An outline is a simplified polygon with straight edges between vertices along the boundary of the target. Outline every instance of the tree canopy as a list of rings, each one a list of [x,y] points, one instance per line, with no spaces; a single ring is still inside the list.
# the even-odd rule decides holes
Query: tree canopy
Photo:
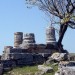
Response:
[[[39,9],[46,12],[47,14],[51,14],[56,16],[60,18],[61,19],[60,23],[63,24],[67,22],[68,22],[68,24],[71,28],[75,28],[75,0],[26,0],[26,3],[31,5],[38,6]]]
[[[75,0],[26,0],[26,3],[31,6],[36,6],[41,10],[47,13],[47,14],[51,14],[59,18],[60,20],[59,24],[60,23],[59,39],[58,42],[58,47],[60,47],[63,37],[67,29],[67,27],[69,27],[73,29],[75,29]]]

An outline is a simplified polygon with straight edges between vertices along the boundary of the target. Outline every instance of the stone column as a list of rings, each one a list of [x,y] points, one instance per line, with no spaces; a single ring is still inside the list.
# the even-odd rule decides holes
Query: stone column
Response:
[[[19,47],[20,44],[22,44],[23,38],[23,33],[21,32],[18,32],[14,33],[14,46],[15,48]]]
[[[48,26],[46,29],[46,44],[51,44],[55,45],[56,43],[55,30],[55,28],[51,26]]]
[[[35,38],[34,33],[28,33],[24,35],[24,42],[27,44],[34,44],[35,42]]]
[[[28,33],[24,34],[24,37],[23,42],[21,46],[22,48],[29,49],[29,48],[32,49],[35,47],[35,38],[34,33]]]

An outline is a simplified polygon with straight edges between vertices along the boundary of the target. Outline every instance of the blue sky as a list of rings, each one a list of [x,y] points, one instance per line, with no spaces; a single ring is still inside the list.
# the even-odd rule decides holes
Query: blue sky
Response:
[[[25,0],[0,0],[0,54],[2,54],[3,49],[4,51],[4,46],[13,46],[14,44],[14,32],[17,32],[30,33],[30,32],[35,34],[35,38],[37,43],[45,43],[45,38],[46,40],[45,35],[45,30],[47,29],[45,29],[48,25],[47,17],[45,16],[43,12],[39,11],[37,8],[27,9],[25,4]],[[70,52],[75,52],[75,37],[74,33],[75,35],[75,30],[73,30],[69,28],[67,31],[65,36],[63,40],[64,48],[66,49]]]

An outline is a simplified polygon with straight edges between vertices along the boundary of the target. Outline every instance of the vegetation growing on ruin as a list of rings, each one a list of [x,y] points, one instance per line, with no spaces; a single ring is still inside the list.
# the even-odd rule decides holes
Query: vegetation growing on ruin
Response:
[[[10,75],[8,74],[13,75],[11,74],[16,75],[23,75],[31,73],[29,74],[34,75],[34,73],[38,71],[38,70],[37,66],[24,66],[22,67],[17,67],[8,72],[4,73],[4,75]]]

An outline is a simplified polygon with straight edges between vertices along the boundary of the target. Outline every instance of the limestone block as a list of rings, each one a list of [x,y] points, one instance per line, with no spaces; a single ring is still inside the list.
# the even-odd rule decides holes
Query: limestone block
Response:
[[[52,69],[54,68],[43,65],[38,65],[38,70],[40,70],[44,72],[45,73],[50,73],[54,70]]]
[[[33,54],[33,60],[35,64],[43,64],[44,60],[43,56],[39,54]]]
[[[61,61],[69,59],[68,58],[68,57],[66,53],[52,53],[54,54],[50,57],[53,59],[57,61]]]

